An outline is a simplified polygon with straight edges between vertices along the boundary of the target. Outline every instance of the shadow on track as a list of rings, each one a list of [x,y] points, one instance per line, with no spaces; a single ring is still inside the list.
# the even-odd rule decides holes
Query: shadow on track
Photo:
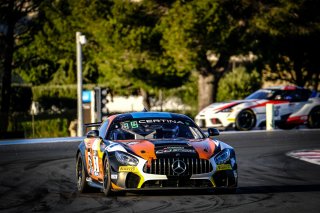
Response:
[[[320,185],[317,184],[313,185],[291,185],[275,186],[277,185],[269,186],[258,186],[242,187],[238,187],[235,193],[222,188],[204,190],[196,189],[171,190],[152,190],[136,191],[118,192],[114,193],[114,196],[130,196],[130,194],[134,195],[151,196],[166,196],[170,195],[174,196],[193,195],[210,195],[233,194],[263,194],[274,193],[297,192],[315,192],[320,191]]]
[[[261,186],[239,187],[237,191],[237,194],[256,194],[275,193],[294,192],[311,192],[320,191],[320,185],[316,184],[314,185],[295,185],[271,186]]]

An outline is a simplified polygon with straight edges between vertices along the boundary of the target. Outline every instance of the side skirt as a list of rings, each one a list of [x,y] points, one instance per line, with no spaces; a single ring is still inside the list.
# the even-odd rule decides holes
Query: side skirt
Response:
[[[103,184],[95,182],[94,180],[93,182],[91,178],[87,178],[86,180],[89,186],[94,188],[103,189]]]

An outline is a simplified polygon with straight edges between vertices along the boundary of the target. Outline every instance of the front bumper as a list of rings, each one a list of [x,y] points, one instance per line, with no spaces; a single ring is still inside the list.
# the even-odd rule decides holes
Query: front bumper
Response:
[[[195,117],[195,121],[197,125],[201,128],[211,128],[209,127],[220,129],[229,129],[234,128],[235,118],[230,118],[230,113],[225,113],[219,112],[221,113],[205,114],[199,114]]]
[[[179,175],[175,174],[153,174],[147,173],[146,168],[147,161],[141,158],[140,157],[138,166],[112,166],[111,181],[113,185],[113,190],[124,190],[147,189],[168,189],[187,188],[191,189],[198,188],[205,188],[228,187],[235,187],[237,184],[237,173],[236,169],[232,168],[231,165],[222,170],[218,170],[213,158],[210,162],[210,167],[204,168],[199,169],[198,172],[195,172],[194,168],[192,172],[187,172],[184,174]],[[157,173],[167,173],[161,170]],[[200,173],[204,171],[208,171],[210,172]],[[110,164],[114,165],[115,161]],[[196,167],[195,163],[193,166]],[[196,165],[199,167],[201,165]]]

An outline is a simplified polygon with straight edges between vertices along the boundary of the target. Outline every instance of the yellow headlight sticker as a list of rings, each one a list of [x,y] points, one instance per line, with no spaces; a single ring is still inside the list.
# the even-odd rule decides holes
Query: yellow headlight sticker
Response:
[[[235,122],[235,118],[227,118],[227,120],[231,122]]]
[[[217,165],[217,171],[228,170],[232,170],[232,166],[229,164],[220,164],[222,165]]]
[[[137,174],[140,178],[139,184],[138,184],[137,188],[141,188],[141,186],[142,186],[144,182],[144,179],[143,174],[142,176],[138,169],[138,167],[134,166],[120,166],[119,168],[119,172],[131,172]]]
[[[119,172],[138,172],[138,168],[135,166],[120,166],[119,168]]]

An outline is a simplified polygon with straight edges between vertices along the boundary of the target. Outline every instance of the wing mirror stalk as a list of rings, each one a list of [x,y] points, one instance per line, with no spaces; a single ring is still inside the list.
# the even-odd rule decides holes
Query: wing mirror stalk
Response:
[[[211,137],[220,135],[220,133],[218,129],[214,128],[208,128],[208,136]]]

